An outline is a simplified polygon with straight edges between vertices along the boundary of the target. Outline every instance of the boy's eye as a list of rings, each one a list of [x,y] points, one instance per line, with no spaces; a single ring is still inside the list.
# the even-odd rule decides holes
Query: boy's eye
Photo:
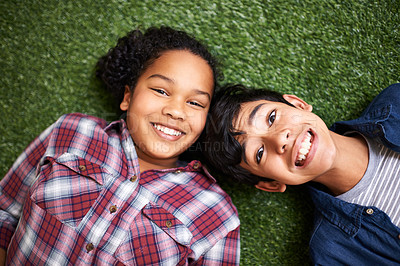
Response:
[[[167,92],[165,90],[161,89],[158,89],[152,88],[150,89],[162,95],[168,96]]]
[[[256,160],[257,164],[259,164],[262,158],[264,151],[264,146],[261,146],[258,150],[256,154]]]
[[[193,101],[189,101],[188,104],[196,106],[203,108],[205,108],[203,105],[197,102]]]
[[[274,122],[276,118],[276,110],[273,110],[270,114],[268,118],[268,122],[269,126],[273,126],[272,125]]]

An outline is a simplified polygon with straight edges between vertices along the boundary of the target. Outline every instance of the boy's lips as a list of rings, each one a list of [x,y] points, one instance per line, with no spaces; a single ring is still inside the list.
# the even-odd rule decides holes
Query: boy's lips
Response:
[[[186,134],[185,132],[178,128],[170,125],[165,125],[157,123],[151,122],[152,127],[154,128],[157,134],[165,138],[165,137],[169,139],[170,140],[176,140],[180,138],[181,136]]]
[[[313,154],[311,152],[313,148],[313,142],[315,138],[315,134],[310,130],[308,130],[300,137],[302,138],[301,142],[297,145],[297,150],[295,158],[295,166],[297,167],[301,167],[305,165],[311,158]]]

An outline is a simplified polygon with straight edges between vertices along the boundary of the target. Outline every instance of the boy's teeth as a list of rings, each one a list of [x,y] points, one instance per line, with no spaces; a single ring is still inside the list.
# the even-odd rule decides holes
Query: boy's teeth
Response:
[[[301,161],[305,160],[310,150],[312,144],[311,143],[311,135],[309,132],[306,137],[301,144],[300,148],[299,153],[296,159],[296,165],[300,165],[301,163]]]
[[[168,135],[176,136],[180,136],[182,133],[182,132],[174,130],[175,129],[168,128],[157,124],[153,124],[154,127],[158,130]]]
[[[302,154],[306,155],[309,151],[309,149],[305,148],[301,148],[299,152],[301,153],[299,154],[301,154],[304,155]]]
[[[301,148],[308,149],[311,147],[311,144],[308,138],[308,141],[306,141],[301,144]]]

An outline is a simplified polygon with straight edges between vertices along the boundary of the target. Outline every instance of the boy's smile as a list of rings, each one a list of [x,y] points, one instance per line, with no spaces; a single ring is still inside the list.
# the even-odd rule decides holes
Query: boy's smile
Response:
[[[139,78],[133,92],[127,88],[121,106],[121,110],[127,111],[127,123],[129,131],[135,144],[140,164],[141,171],[154,168],[158,169],[175,167],[178,156],[194,143],[200,135],[204,127],[212,96],[214,87],[213,73],[207,62],[202,58],[187,51],[174,51],[166,51],[150,65]]]
[[[313,135],[311,130],[308,130],[305,137],[303,140],[300,145],[300,148],[296,157],[295,164],[297,166],[302,166],[304,165],[308,155],[310,151],[310,149],[312,145]]]
[[[283,96],[296,107],[282,103],[263,100],[243,103],[236,119],[233,123],[235,130],[242,132],[237,138],[243,149],[243,159],[240,165],[245,169],[256,175],[269,178],[290,185],[298,185],[314,180],[328,171],[332,165],[335,155],[335,145],[325,124],[320,118],[311,112],[312,107],[295,96]]]

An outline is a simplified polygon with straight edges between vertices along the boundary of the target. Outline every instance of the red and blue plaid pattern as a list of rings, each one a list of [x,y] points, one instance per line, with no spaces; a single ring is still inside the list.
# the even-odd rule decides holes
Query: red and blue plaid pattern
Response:
[[[140,174],[134,144],[123,120],[107,124],[104,120],[81,114],[70,114],[62,117],[29,145],[0,183],[0,248],[8,248],[7,263],[21,265],[32,264],[77,265],[81,264],[112,265],[124,264],[135,265],[232,265],[239,264],[239,221],[236,210],[229,197],[215,182],[198,161],[194,161],[185,166],[174,169],[146,171]]]

